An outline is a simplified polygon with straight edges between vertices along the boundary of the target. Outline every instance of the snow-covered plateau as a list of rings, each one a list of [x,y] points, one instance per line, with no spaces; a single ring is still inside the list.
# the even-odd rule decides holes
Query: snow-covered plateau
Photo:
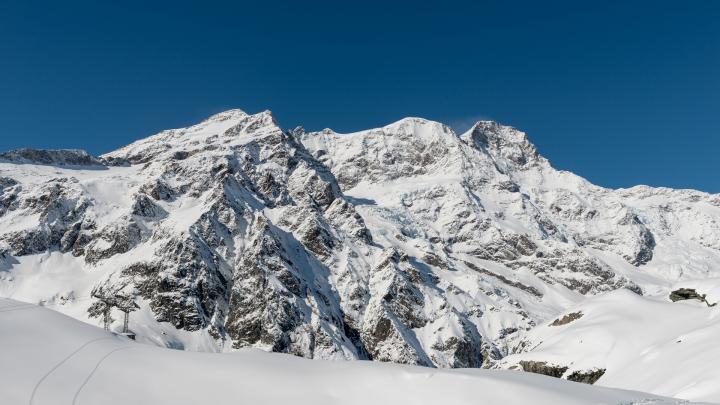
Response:
[[[198,403],[243,398],[243,403],[333,403],[478,403],[676,403],[666,397],[720,403],[720,350],[716,344],[720,329],[720,225],[720,194],[642,186],[615,190],[595,186],[577,175],[554,169],[520,130],[483,120],[461,135],[441,123],[410,117],[380,128],[347,134],[281,129],[269,111],[251,115],[231,109],[188,128],[167,130],[96,158],[80,150],[22,150],[0,153],[0,295],[9,309],[0,309],[0,403],[25,403],[41,378],[33,403],[109,403],[105,394],[134,403]],[[67,318],[58,312],[102,328],[98,297],[123,297],[139,304],[128,322],[137,342]],[[278,352],[319,360],[371,360],[391,363],[309,361],[261,351]],[[122,312],[111,312],[110,332],[123,329]]]

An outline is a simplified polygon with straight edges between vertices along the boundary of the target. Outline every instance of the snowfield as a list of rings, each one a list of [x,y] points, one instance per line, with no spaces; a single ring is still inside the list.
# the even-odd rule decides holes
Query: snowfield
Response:
[[[7,299],[0,299],[0,403],[7,405],[64,405],[101,404],[106,405],[147,404],[158,405],[235,404],[272,405],[285,403],[314,405],[365,404],[551,404],[555,405],[608,404],[678,404],[687,402],[636,392],[596,387],[521,372],[478,370],[444,370],[360,361],[347,362],[313,361],[282,354],[270,354],[252,349],[223,354],[200,353],[167,349],[140,344],[41,307]]]
[[[623,289],[590,298],[565,313],[581,314],[579,318],[563,325],[553,325],[553,321],[532,330],[525,339],[527,351],[505,357],[499,367],[507,368],[513,364],[516,369],[521,361],[538,361],[567,366],[566,376],[577,370],[606,369],[596,384],[610,387],[629,388],[680,398],[720,402],[720,368],[713,366],[720,357],[720,345],[716,344],[720,331],[720,309],[695,300],[672,303],[657,299],[646,299]],[[706,282],[693,282],[692,286],[705,285],[711,303],[720,292],[718,279]]]

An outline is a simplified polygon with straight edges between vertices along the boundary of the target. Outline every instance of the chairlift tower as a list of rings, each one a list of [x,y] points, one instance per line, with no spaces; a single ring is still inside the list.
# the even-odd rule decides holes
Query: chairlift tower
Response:
[[[139,309],[139,307],[131,296],[116,292],[112,294],[108,294],[100,292],[95,292],[91,295],[98,300],[98,304],[95,308],[95,314],[103,316],[104,329],[109,331],[109,326],[112,321],[111,314],[112,307],[118,308],[124,314],[122,334],[134,339],[134,335],[129,330],[129,313]]]
[[[123,328],[122,333],[128,333],[129,331],[129,312],[123,310],[124,316]]]
[[[122,334],[134,340],[134,334],[129,331],[129,316],[130,312],[136,311],[139,307],[131,297],[127,296],[117,296],[116,303],[116,307],[124,314]]]
[[[114,300],[112,298],[99,295],[100,294],[94,294],[93,297],[97,298],[100,303],[102,303],[102,310],[104,329],[108,332],[111,321],[111,310],[113,306],[115,306]]]

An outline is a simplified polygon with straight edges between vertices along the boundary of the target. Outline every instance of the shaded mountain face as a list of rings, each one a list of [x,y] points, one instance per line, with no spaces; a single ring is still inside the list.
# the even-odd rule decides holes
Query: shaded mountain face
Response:
[[[100,166],[102,169],[102,162],[88,154],[86,151],[74,149],[48,150],[40,149],[19,149],[0,153],[0,161],[10,162],[20,164],[33,164],[63,166],[82,166],[86,167],[93,166]]]
[[[251,115],[232,109],[191,127],[162,132],[96,159],[78,151],[24,151],[0,155],[0,295],[42,303],[86,321],[93,291],[134,296],[141,308],[130,321],[140,340],[189,350],[226,351],[245,346],[323,359],[365,359],[440,367],[491,367],[513,350],[536,325],[549,321],[591,295],[624,288],[640,295],[666,294],[673,281],[708,277],[720,269],[720,196],[693,191],[638,187],[616,191],[595,186],[575,175],[553,169],[521,131],[492,122],[480,122],[464,135],[439,123],[411,117],[381,128],[350,134],[282,130],[269,112]]]

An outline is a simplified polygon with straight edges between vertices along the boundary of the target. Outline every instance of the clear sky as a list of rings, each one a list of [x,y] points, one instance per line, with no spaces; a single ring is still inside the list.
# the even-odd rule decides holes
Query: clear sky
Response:
[[[720,191],[720,1],[515,1],[435,2],[351,1],[315,2],[57,1],[7,0],[0,2],[0,150],[22,147],[83,148],[98,155],[163,129],[186,126],[224,109],[240,108],[251,113],[270,109],[285,128],[301,125],[312,131],[328,127],[344,132],[380,126],[408,115],[442,121],[462,130],[478,119],[491,119],[523,129],[556,168],[571,170],[602,186],[619,187],[643,184]]]

